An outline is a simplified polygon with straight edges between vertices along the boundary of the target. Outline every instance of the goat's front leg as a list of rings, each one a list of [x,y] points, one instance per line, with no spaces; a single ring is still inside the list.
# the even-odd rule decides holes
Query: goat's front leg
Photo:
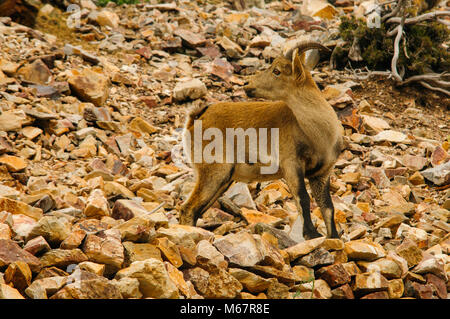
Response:
[[[300,165],[294,168],[292,165],[288,165],[284,171],[284,177],[288,185],[295,200],[298,210],[302,210],[303,228],[302,232],[304,239],[311,239],[324,236],[315,229],[311,219],[310,208],[310,198],[306,188],[304,177],[304,168]],[[294,225],[301,221],[299,216],[294,224]],[[292,238],[298,241],[299,238]]]
[[[324,219],[327,231],[327,238],[339,238],[334,218],[334,208],[332,200],[330,194],[330,179],[329,174],[325,175],[312,178],[309,179],[310,184],[312,193],[313,196],[320,208],[323,219]]]
[[[197,180],[193,190],[188,198],[181,208],[179,222],[181,224],[195,226],[197,220],[215,201],[228,187],[232,181],[233,166],[225,164],[203,164],[197,166],[196,169]]]

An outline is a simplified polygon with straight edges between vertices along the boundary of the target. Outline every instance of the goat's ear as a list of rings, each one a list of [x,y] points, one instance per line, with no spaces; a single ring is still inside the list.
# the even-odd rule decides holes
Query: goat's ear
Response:
[[[295,50],[292,57],[292,72],[298,81],[302,81],[304,79],[305,75],[304,65],[305,59],[305,54],[303,51],[299,56],[297,48]]]

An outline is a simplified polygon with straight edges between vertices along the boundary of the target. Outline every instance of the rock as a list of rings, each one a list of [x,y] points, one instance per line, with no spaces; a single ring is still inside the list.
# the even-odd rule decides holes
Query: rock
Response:
[[[324,237],[314,238],[316,239],[307,240],[305,241],[297,244],[286,249],[285,250],[288,254],[289,255],[289,259],[292,261],[300,257],[308,254],[317,248],[324,243],[326,238]]]
[[[224,195],[232,200],[234,204],[235,204],[239,207],[244,207],[249,209],[256,210],[256,206],[252,198],[248,188],[247,184],[241,182],[237,182],[228,189],[224,194]]]
[[[312,267],[328,265],[333,263],[334,262],[334,258],[332,254],[323,248],[319,247],[307,255],[304,256],[298,259],[297,263],[312,268]]]
[[[50,299],[122,299],[121,293],[119,289],[115,284],[103,277],[96,278],[78,281],[68,284],[63,288],[53,295]]]
[[[140,117],[135,117],[129,124],[129,126],[130,130],[137,131],[143,133],[153,134],[154,133],[158,131],[158,129]]]
[[[353,299],[355,298],[353,294],[353,292],[349,284],[345,284],[345,285],[340,286],[332,290],[331,291],[332,296],[331,299]]]
[[[335,287],[349,283],[351,278],[345,269],[342,265],[343,264],[332,264],[334,265],[326,266],[321,268],[317,271],[317,275],[322,279],[326,281],[332,288]]]
[[[382,258],[372,262],[358,261],[357,263],[360,269],[366,272],[377,271],[381,273],[385,278],[390,279],[401,278],[402,274],[402,270],[400,266],[394,261],[390,259],[386,258]]]
[[[27,263],[21,261],[17,261],[10,264],[6,270],[4,276],[4,280],[6,284],[12,284],[14,288],[18,290],[23,292],[31,283],[32,273]]]
[[[440,259],[434,257],[430,257],[432,258],[425,259],[419,262],[416,267],[411,271],[418,274],[420,274],[431,273],[447,281],[448,278],[444,269],[444,262]]]
[[[40,59],[36,59],[30,64],[25,65],[18,70],[17,73],[24,81],[31,82],[37,84],[47,84],[51,80],[52,74],[46,64]]]
[[[79,249],[66,250],[64,249],[52,249],[44,254],[40,259],[41,263],[42,263],[42,267],[46,267],[55,266],[60,268],[64,268],[72,264],[78,264],[88,260],[88,257]]]
[[[108,26],[114,29],[117,29],[119,24],[119,16],[114,12],[107,10],[101,10],[96,17],[96,22],[101,26]]]
[[[124,261],[124,249],[121,242],[120,232],[114,228],[106,231],[87,235],[84,241],[82,248],[83,251],[89,259],[90,261],[107,265],[106,266],[106,273],[109,274],[113,273],[120,269]]]
[[[274,227],[282,223],[282,219],[266,214],[260,212],[256,210],[251,210],[243,207],[241,212],[243,216],[248,223],[249,224],[264,223]]]
[[[55,277],[50,277],[39,279],[35,279],[31,285],[25,290],[25,294],[32,299],[46,299],[50,297],[63,287],[68,282],[68,278],[65,276],[53,276]]]
[[[226,269],[228,266],[228,264],[224,257],[209,241],[205,240],[201,240],[196,246],[197,256],[197,263],[202,267],[207,267],[205,268],[214,267],[218,267]]]
[[[152,215],[141,215],[132,218],[114,227],[120,231],[122,241],[143,242],[148,242],[152,237],[156,236],[154,229],[155,222],[152,218]]]
[[[420,185],[425,183],[424,177],[417,171],[415,173],[408,178],[408,180],[411,184],[416,185]]]
[[[27,241],[27,242],[23,248],[26,251],[33,255],[36,255],[47,252],[51,249],[44,237],[40,236],[39,236]]]
[[[429,160],[421,156],[415,156],[407,154],[401,157],[397,157],[397,160],[404,166],[414,171],[422,170],[427,163],[428,161]]]
[[[100,218],[104,216],[110,216],[110,212],[108,202],[105,197],[102,191],[98,189],[94,189],[91,193],[88,199],[86,206],[84,210],[84,214],[88,217]]]
[[[30,206],[25,203],[7,198],[5,197],[0,197],[0,211],[4,211],[8,212],[12,214],[22,214],[26,216],[30,217],[37,221],[40,220],[43,215],[42,210],[38,208],[35,208]]]
[[[79,247],[85,238],[86,236],[86,231],[82,230],[75,230],[71,232],[69,236],[65,238],[63,242],[61,243],[60,248],[65,249],[74,249]]]
[[[120,293],[124,299],[139,299],[143,296],[139,289],[140,285],[139,280],[135,278],[131,278],[125,277],[119,280],[112,280],[111,283],[117,287],[120,292]]]
[[[389,298],[392,299],[398,299],[402,297],[404,292],[404,287],[403,280],[401,279],[393,279],[388,282],[388,290]]]
[[[389,299],[389,296],[388,292],[384,291],[378,291],[380,292],[376,292],[368,294],[360,298],[361,299]]]
[[[233,276],[231,275],[225,270],[221,268],[216,268],[209,273],[201,268],[197,267],[195,268],[187,269],[183,271],[185,280],[188,280],[192,282],[197,292],[207,299],[232,299],[236,297],[243,288],[242,284]]]
[[[325,0],[308,0],[304,2],[303,3],[301,9],[302,14],[309,16],[314,16],[319,17],[323,19],[333,19],[333,18],[338,12],[336,8]]]
[[[100,264],[88,261],[86,261],[78,264],[79,269],[82,270],[92,273],[93,273],[99,276],[103,276],[105,270],[105,266],[104,264]]]
[[[242,231],[236,234],[230,234],[214,240],[213,244],[227,259],[232,265],[237,265],[243,267],[250,267],[255,265],[262,261],[263,257],[261,253],[258,248],[257,243],[255,239],[252,235],[247,232]]]
[[[132,200],[127,200],[121,199],[116,201],[115,201],[111,216],[115,219],[123,219],[127,221],[136,216],[147,214],[148,212],[142,205],[137,202]]]
[[[144,261],[135,261],[128,267],[117,272],[115,279],[119,280],[123,278],[136,278],[139,282],[139,289],[144,298],[164,298],[175,299],[179,297],[179,293],[177,288],[170,278],[164,265],[161,261],[154,258],[150,258]]]
[[[381,291],[388,291],[388,283],[387,279],[378,272],[373,272],[371,273],[364,273],[356,275],[355,280],[353,287],[353,291],[357,293],[367,293]]]
[[[413,297],[419,299],[432,299],[433,297],[433,286],[430,284],[421,284],[417,282],[413,282],[409,280],[407,280],[405,284],[405,291],[404,295],[411,297]]]
[[[185,29],[178,28],[174,31],[174,35],[179,36],[186,43],[191,47],[195,47],[200,46],[204,44],[206,40],[202,35]]]
[[[386,254],[383,248],[380,244],[371,241],[363,240],[358,240],[350,241],[345,243],[345,251],[349,259],[361,260],[359,259],[370,261],[380,258],[385,257]]]
[[[170,224],[168,228],[159,228],[157,231],[157,237],[166,237],[175,244],[179,246],[183,246],[189,248],[194,248],[199,241],[204,240],[211,240],[214,238],[214,234],[206,230],[199,228],[191,226],[184,225]]]
[[[154,242],[156,246],[161,252],[165,259],[167,260],[173,265],[178,268],[179,267],[183,264],[183,261],[181,257],[180,252],[177,246],[172,242],[168,239],[164,237],[160,237],[155,239]]]
[[[0,239],[0,269],[6,267],[15,262],[19,262],[20,261],[26,263],[33,272],[38,272],[41,268],[41,263],[38,258],[37,258],[28,252],[20,248],[14,241],[10,240]]]
[[[19,131],[22,127],[22,126],[26,121],[26,116],[23,111],[19,112],[20,111],[5,111],[0,114],[0,130],[3,131],[7,132],[12,131]]]
[[[386,141],[394,143],[404,143],[408,141],[408,137],[404,134],[400,132],[391,130],[386,130],[379,133],[373,137],[373,141],[376,142],[381,142]]]
[[[163,261],[162,259],[161,252],[155,245],[147,243],[139,243],[125,242],[123,243],[125,258],[125,266],[129,266],[131,264],[136,261],[143,261],[150,258],[154,258]]]
[[[45,216],[39,220],[37,224],[33,227],[28,236],[27,241],[36,237],[41,236],[51,245],[58,245],[70,235],[71,231],[71,224],[68,219],[64,218],[60,218],[55,216]]]
[[[177,83],[174,89],[173,94],[174,99],[178,101],[183,101],[189,99],[194,100],[202,97],[207,94],[207,89],[204,83],[197,79],[190,79],[192,80]]]
[[[184,276],[183,278],[183,273],[170,263],[168,262],[164,262],[165,266],[170,278],[174,283],[180,292],[187,298],[192,298],[196,299],[197,295],[198,296],[196,291],[192,284],[192,283],[185,281]]]
[[[271,280],[264,278],[246,270],[237,268],[229,268],[228,270],[230,274],[236,278],[243,286],[247,290],[252,293],[258,293],[267,290],[271,283]]]
[[[0,299],[25,299],[19,292],[18,290],[9,286],[5,284],[0,283]]]
[[[446,163],[421,171],[422,176],[436,185],[440,186],[441,185],[445,185],[449,183],[450,181],[450,161],[446,162]]]
[[[367,132],[371,135],[375,135],[381,132],[390,128],[390,126],[387,122],[382,119],[376,117],[365,115],[361,115],[363,126]]]
[[[432,286],[434,293],[441,299],[447,299],[447,291],[446,284],[445,280],[444,280],[433,274],[429,273],[425,275],[428,285]]]
[[[253,225],[253,231],[255,234],[259,234],[261,235],[265,232],[270,234],[276,238],[278,244],[278,248],[283,249],[293,246],[297,243],[289,237],[286,232],[283,231],[275,228],[269,225],[262,223],[257,223]]]
[[[0,164],[5,164],[9,172],[18,172],[23,170],[28,166],[26,162],[23,158],[15,156],[6,155],[2,155],[0,158]]]
[[[71,89],[81,100],[86,102],[90,102],[98,106],[103,106],[109,94],[109,81],[108,77],[103,74],[99,69],[95,68],[87,68],[80,71],[76,70],[72,70],[68,80]]]
[[[270,299],[288,299],[289,297],[289,287],[283,284],[276,281],[271,281],[269,286],[267,290],[267,298]]]
[[[408,267],[412,267],[416,265],[422,260],[423,256],[422,252],[413,241],[409,239],[405,239],[395,250],[395,251],[398,255],[406,260],[408,264]]]
[[[446,162],[450,159],[450,156],[445,149],[444,150],[441,146],[437,146],[434,150],[431,156],[431,162],[432,166],[437,166]]]
[[[4,239],[8,240],[11,239],[11,235],[12,235],[10,227],[6,224],[0,223],[0,239]]]

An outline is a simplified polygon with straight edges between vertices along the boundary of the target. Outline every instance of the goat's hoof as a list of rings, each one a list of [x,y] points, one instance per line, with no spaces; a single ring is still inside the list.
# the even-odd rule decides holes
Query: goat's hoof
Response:
[[[304,232],[303,236],[305,239],[306,240],[310,240],[316,238],[323,237],[323,235],[321,234],[316,230],[312,231],[308,231]]]

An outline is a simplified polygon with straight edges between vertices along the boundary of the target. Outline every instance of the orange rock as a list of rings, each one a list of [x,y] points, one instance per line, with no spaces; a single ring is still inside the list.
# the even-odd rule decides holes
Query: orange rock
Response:
[[[183,264],[183,261],[181,257],[180,252],[178,248],[175,244],[165,237],[161,237],[155,239],[154,243],[161,251],[164,257],[173,265],[178,268],[179,267]]]

